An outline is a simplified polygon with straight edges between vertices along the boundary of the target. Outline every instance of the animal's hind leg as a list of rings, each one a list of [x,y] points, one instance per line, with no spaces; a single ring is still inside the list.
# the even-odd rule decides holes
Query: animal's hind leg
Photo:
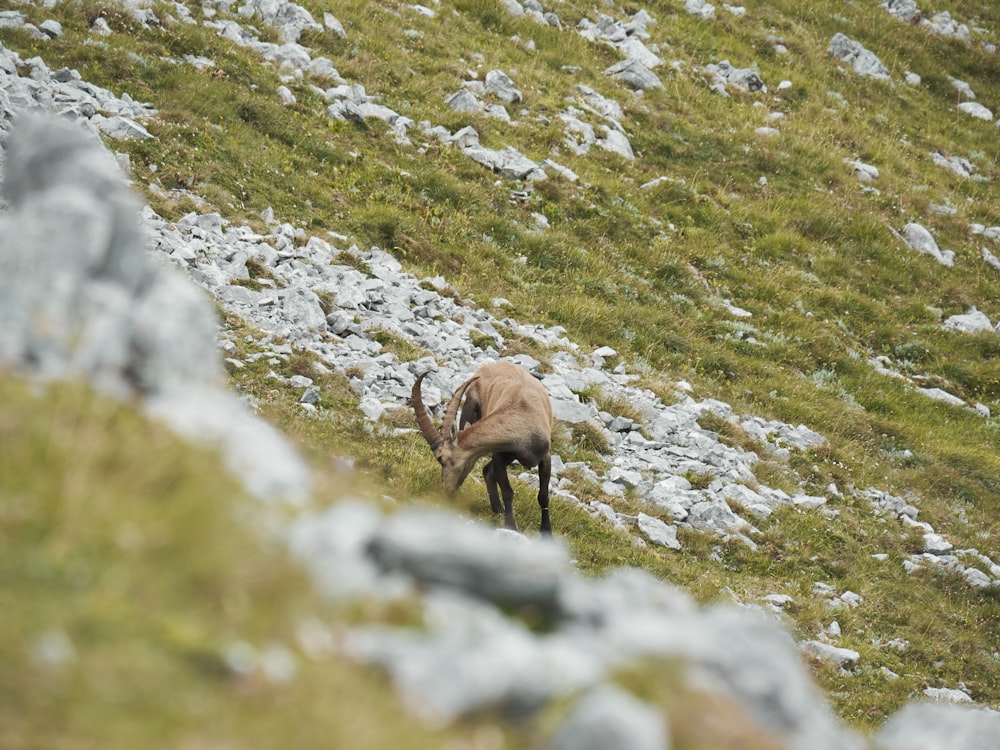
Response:
[[[551,536],[552,532],[549,514],[549,486],[551,474],[551,456],[546,456],[539,464],[539,483],[538,502],[541,509],[541,518],[540,533]]]
[[[483,475],[489,497],[491,508],[494,514],[498,514],[502,512],[502,507],[497,485],[497,481],[494,472],[494,460],[490,460],[483,468]]]

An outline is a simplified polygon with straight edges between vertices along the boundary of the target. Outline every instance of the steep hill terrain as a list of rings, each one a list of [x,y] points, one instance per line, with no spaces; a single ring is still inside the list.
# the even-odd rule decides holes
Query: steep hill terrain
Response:
[[[720,615],[690,622],[654,583],[602,577],[624,565],[685,589],[697,600],[759,607],[789,632],[843,723],[869,734],[914,698],[1000,706],[1000,466],[996,412],[1000,407],[1000,206],[996,111],[1000,111],[1000,12],[989,3],[768,3],[714,6],[701,2],[598,3],[459,0],[434,3],[103,3],[16,3],[0,14],[4,128],[23,110],[41,106],[103,136],[141,197],[150,255],[182,270],[212,296],[224,323],[218,336],[232,388],[296,443],[310,464],[309,478],[267,431],[231,423],[223,400],[177,398],[165,358],[144,369],[124,355],[118,375],[97,385],[148,397],[147,410],[186,434],[213,433],[251,494],[285,498],[300,508],[292,548],[344,608],[334,618],[354,634],[339,648],[387,670],[412,712],[439,724],[491,710],[549,716],[526,729],[482,723],[459,741],[482,747],[548,738],[555,703],[608,675],[676,720],[706,698],[679,690],[670,659],[689,659],[733,686],[743,708],[710,704],[742,731],[728,740],[701,726],[669,730],[677,747],[770,745],[774,737],[795,747],[854,746],[819,708],[792,706],[800,677],[792,667],[755,694],[742,668],[698,650],[696,631],[753,643],[754,629]],[[393,572],[416,570],[448,531],[382,520],[382,510],[440,504],[437,466],[415,428],[408,400],[414,377],[429,370],[425,400],[434,412],[479,364],[502,357],[521,363],[545,383],[557,414],[552,514],[555,534],[569,553],[525,552],[525,568],[549,576],[557,595],[493,590],[475,595],[516,611],[529,631],[554,637],[518,651],[521,635],[435,600],[415,614],[390,593],[362,605],[355,598],[365,586],[393,590]],[[653,647],[639,627],[576,632],[589,617],[628,620],[628,597],[687,623],[676,638],[691,650]],[[46,358],[11,334],[0,349],[15,372],[94,376],[105,355],[90,357]],[[536,685],[522,704],[495,685],[476,693],[476,669],[503,670],[471,646],[489,634],[508,646],[495,652],[543,666],[510,674],[507,691]],[[414,618],[433,635],[450,618],[481,662],[444,659],[445,639],[406,649]],[[139,342],[178,294],[193,321],[196,304],[166,283],[129,335]],[[532,537],[539,523],[529,471],[517,481],[517,523]],[[460,512],[490,520],[483,484],[471,478],[456,500]],[[34,643],[46,661],[65,658],[65,634],[56,628]],[[284,650],[260,650],[260,671],[281,684]],[[487,535],[468,575],[498,568]],[[186,622],[170,638],[186,650],[206,625]],[[457,697],[433,678],[452,664],[465,694]],[[372,544],[379,571],[354,559],[361,538]],[[785,664],[764,630],[756,658]],[[298,642],[323,652],[324,628],[302,631]],[[209,364],[180,367],[178,378],[215,378]],[[567,567],[583,573],[585,605],[574,599]],[[246,629],[244,608],[225,605],[233,632]],[[236,571],[259,588],[282,587],[266,574]],[[45,523],[64,524],[55,486]],[[28,431],[29,417],[10,405],[6,422]],[[618,692],[601,701],[646,716]],[[245,668],[237,643],[222,669]],[[762,718],[770,689],[783,709]],[[20,525],[27,511],[16,503],[5,517]],[[319,606],[295,588],[300,612]],[[884,748],[909,747],[886,729]],[[420,732],[370,719],[388,733]],[[550,742],[572,742],[571,721]],[[23,195],[7,190],[8,209],[17,210]],[[329,575],[343,565],[360,583]],[[9,404],[25,398],[12,377]],[[236,438],[258,434],[256,453]],[[415,576],[433,589],[442,573]],[[28,287],[10,282],[8,301]],[[189,364],[212,356],[191,348]]]

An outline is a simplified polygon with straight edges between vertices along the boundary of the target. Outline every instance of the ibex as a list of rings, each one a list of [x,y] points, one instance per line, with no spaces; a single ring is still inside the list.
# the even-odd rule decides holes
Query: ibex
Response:
[[[527,468],[539,467],[539,485],[538,500],[541,510],[541,534],[552,535],[548,508],[551,456],[552,410],[548,395],[539,381],[521,367],[505,361],[483,365],[474,375],[457,389],[446,409],[440,431],[435,428],[422,402],[421,384],[426,372],[418,377],[412,389],[412,402],[419,428],[442,468],[442,485],[447,495],[454,495],[481,456],[491,455],[491,459],[482,469],[493,513],[504,513],[505,527],[517,530],[512,508],[513,494],[506,468],[515,460]],[[464,394],[465,399],[458,428],[454,422]]]

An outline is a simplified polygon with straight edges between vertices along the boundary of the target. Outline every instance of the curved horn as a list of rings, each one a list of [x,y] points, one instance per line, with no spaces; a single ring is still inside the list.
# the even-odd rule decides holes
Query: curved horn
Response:
[[[466,390],[474,381],[478,379],[478,376],[473,376],[458,388],[452,398],[447,408],[443,419],[440,433],[442,437],[451,434],[460,404]]]
[[[417,423],[421,433],[430,445],[432,450],[436,450],[440,446],[443,441],[442,433],[435,428],[422,401],[421,386],[423,380],[427,373],[425,372],[418,376],[413,386],[411,394],[411,402],[414,408]]]

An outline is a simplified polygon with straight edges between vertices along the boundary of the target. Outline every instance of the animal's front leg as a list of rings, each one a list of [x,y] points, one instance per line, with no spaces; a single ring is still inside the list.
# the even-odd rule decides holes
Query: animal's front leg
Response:
[[[494,465],[494,473],[502,494],[504,509],[504,518],[506,528],[513,530],[518,530],[513,514],[513,498],[514,494],[507,473],[507,467],[514,459],[513,455],[507,454],[494,454],[494,458],[492,462]]]
[[[483,475],[490,502],[491,508],[494,514],[499,514],[502,510],[501,502],[497,486],[497,482],[494,471],[495,460],[491,460],[483,467]]]

